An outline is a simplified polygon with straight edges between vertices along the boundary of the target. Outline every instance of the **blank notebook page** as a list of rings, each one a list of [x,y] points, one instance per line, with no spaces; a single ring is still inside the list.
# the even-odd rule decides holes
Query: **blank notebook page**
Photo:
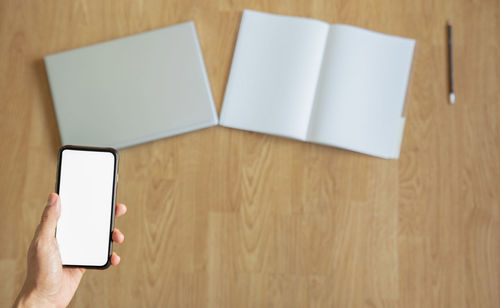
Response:
[[[346,25],[332,25],[330,31],[324,58],[308,135],[308,140],[339,147],[386,158],[398,158],[399,148],[401,133],[402,114],[414,47],[414,40],[387,35]]]
[[[300,139],[305,140],[317,80],[319,75],[324,48],[329,27],[327,23],[304,18],[280,16],[246,10],[243,15],[233,59],[230,77],[228,82],[221,115],[220,124],[225,126]]]
[[[218,124],[217,117],[193,21],[181,24],[53,55],[47,56],[45,60],[60,133],[63,144],[70,144],[100,146],[109,146],[120,148]]]

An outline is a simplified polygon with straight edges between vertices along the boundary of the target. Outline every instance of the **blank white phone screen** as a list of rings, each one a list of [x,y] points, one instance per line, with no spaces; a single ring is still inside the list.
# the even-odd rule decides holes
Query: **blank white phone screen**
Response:
[[[61,156],[61,166],[59,184],[59,192],[61,203],[61,215],[57,226],[56,237],[61,255],[63,265],[100,266],[104,266],[108,260],[111,225],[111,217],[113,206],[115,156],[110,152],[64,149]]]

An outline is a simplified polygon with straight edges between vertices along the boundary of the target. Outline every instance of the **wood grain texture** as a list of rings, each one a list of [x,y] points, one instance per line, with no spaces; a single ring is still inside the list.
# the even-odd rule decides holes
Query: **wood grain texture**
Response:
[[[154,1],[48,0],[42,1],[0,0],[0,229],[0,305],[7,306],[13,301],[24,279],[26,252],[49,192],[53,190],[60,141],[43,61],[45,55],[187,21],[195,21],[216,105],[220,110],[243,8],[311,17],[334,23],[344,23],[417,39],[416,60],[401,158],[397,161],[388,161],[333,148],[264,135],[216,127],[121,150],[119,200],[127,204],[130,212],[116,224],[126,235],[126,242],[117,248],[123,264],[105,271],[88,271],[71,305],[77,307],[500,307],[500,4],[499,0],[467,1],[314,0],[278,1],[252,0],[187,0]],[[449,19],[453,22],[457,105],[448,106],[445,22]]]

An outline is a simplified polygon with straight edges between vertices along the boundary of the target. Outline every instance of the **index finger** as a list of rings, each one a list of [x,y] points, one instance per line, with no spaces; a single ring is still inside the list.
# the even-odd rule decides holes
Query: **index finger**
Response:
[[[115,209],[115,216],[118,217],[122,216],[127,212],[127,208],[125,204],[119,203],[117,203]]]

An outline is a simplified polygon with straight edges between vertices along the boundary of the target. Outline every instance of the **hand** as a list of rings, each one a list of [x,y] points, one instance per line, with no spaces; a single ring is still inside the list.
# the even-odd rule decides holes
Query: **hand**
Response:
[[[43,213],[41,221],[36,231],[28,252],[28,265],[27,276],[22,289],[15,302],[14,307],[64,307],[69,304],[76,290],[85,271],[85,268],[63,268],[60,254],[55,236],[55,232],[61,209],[60,199],[57,194],[51,193]],[[122,243],[124,240],[124,235],[116,228],[112,235],[113,242]],[[127,209],[124,204],[116,204],[115,213],[116,217],[124,215]],[[120,257],[113,251],[111,259],[111,265],[117,265],[120,263]]]

